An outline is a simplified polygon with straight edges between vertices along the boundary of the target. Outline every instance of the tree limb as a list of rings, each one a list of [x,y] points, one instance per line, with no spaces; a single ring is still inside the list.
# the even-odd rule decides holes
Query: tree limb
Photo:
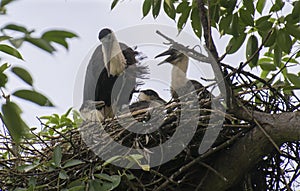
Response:
[[[273,146],[265,135],[259,128],[256,127],[248,133],[229,148],[221,151],[216,158],[212,167],[226,178],[228,181],[221,180],[220,177],[210,172],[203,183],[201,190],[225,190],[237,183],[243,177],[245,172],[247,172],[262,159],[262,157],[271,152],[274,148]],[[253,111],[252,116],[250,116],[242,110],[237,110],[236,113],[240,118],[247,120],[255,119],[262,125],[265,130],[273,139],[278,146],[287,141],[296,141],[300,140],[300,112],[289,112],[278,114],[269,114],[261,112]]]

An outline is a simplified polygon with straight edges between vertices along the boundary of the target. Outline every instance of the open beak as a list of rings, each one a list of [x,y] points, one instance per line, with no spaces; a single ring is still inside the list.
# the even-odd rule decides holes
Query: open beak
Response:
[[[154,57],[156,58],[164,56],[168,56],[166,55],[170,56],[161,62],[157,64],[160,65],[164,63],[168,62],[172,60],[172,56],[174,53],[172,49],[168,49],[167,51],[163,52],[156,56]]]

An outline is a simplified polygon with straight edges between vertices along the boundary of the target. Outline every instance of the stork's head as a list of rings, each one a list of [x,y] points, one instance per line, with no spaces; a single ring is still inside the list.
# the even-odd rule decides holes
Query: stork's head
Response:
[[[153,90],[149,89],[145,89],[147,90],[141,90],[138,98],[140,102],[141,101],[156,101],[164,103],[166,102],[161,98],[159,97],[158,93]]]
[[[106,67],[108,71],[108,75],[118,75],[124,71],[126,61],[123,54],[118,41],[115,35],[111,29],[105,28],[99,32],[98,38],[102,43],[102,49],[105,66]]]
[[[99,33],[98,37],[102,44],[102,48],[104,59],[104,60],[106,67],[112,57],[113,45],[114,41],[118,41],[117,40],[114,34],[111,29],[105,28],[99,32]]]
[[[111,29],[105,28],[103,29],[99,32],[99,37],[98,35],[99,40],[103,43],[108,42],[110,41],[113,35],[113,33]]]
[[[174,65],[179,65],[177,64],[184,62],[182,61],[188,60],[188,57],[183,53],[173,48],[171,48],[166,51],[154,57],[156,58],[164,56],[168,56],[166,55],[170,56],[168,57],[157,65],[160,65],[167,62],[168,63],[170,63]]]

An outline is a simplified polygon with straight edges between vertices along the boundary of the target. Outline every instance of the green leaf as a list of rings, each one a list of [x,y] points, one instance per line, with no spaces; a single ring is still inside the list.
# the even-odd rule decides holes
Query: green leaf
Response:
[[[243,4],[247,10],[252,14],[250,15],[254,15],[254,11],[255,11],[254,5],[252,0],[243,0]]]
[[[229,42],[226,48],[227,55],[228,54],[232,54],[236,52],[236,51],[240,49],[240,48],[244,42],[246,37],[246,35],[247,34],[243,33],[237,37],[232,37]]]
[[[292,25],[287,24],[286,26],[285,24],[285,28],[288,33],[298,40],[300,40],[300,26]]]
[[[164,4],[165,2],[171,9],[172,5],[174,8],[173,1],[174,0],[164,0]]]
[[[71,38],[78,37],[76,34],[68,31],[58,30],[52,30],[44,33],[41,38],[49,42],[54,42],[59,44],[63,46],[67,49],[68,49],[68,45],[66,41],[67,38]]]
[[[272,15],[267,15],[262,17],[261,17],[256,20],[255,23],[255,27],[260,30],[264,32],[267,31],[268,31],[272,28],[273,24],[272,22],[268,21],[271,16]]]
[[[275,3],[271,8],[269,12],[275,12],[280,11],[283,7],[285,3],[281,0],[276,0]]]
[[[211,3],[210,13],[210,17],[212,20],[211,25],[216,28],[216,23],[218,23],[220,18],[220,6],[221,5],[217,4],[212,5]]]
[[[29,72],[26,70],[22,68],[18,67],[13,67],[12,70],[12,72],[16,75],[26,83],[31,86],[33,85],[33,80]]]
[[[62,155],[61,147],[60,146],[56,146],[54,149],[53,154],[53,161],[56,167],[60,167],[61,163]]]
[[[196,37],[201,38],[202,34],[202,30],[200,18],[199,11],[197,7],[196,7],[192,9],[191,16],[191,23],[194,33],[198,36]]]
[[[148,171],[150,170],[150,166],[146,164],[147,165],[144,165],[140,163],[140,159],[144,158],[143,155],[137,154],[133,154],[126,157],[129,161],[131,161],[130,165],[131,164],[134,164],[135,163],[139,165],[144,171]]]
[[[254,26],[254,19],[252,15],[251,16],[251,12],[245,9],[240,9],[239,12],[240,17],[242,22],[248,26]]]
[[[275,28],[273,29],[272,30],[271,35],[270,35],[264,45],[265,47],[269,47],[273,46],[276,40],[277,36],[277,29]]]
[[[273,59],[270,57],[262,57],[264,58],[260,58],[258,62],[259,65],[265,63],[273,63]]]
[[[110,186],[109,184],[105,184],[105,183],[99,180],[89,180],[88,182],[88,186],[89,190],[87,191],[108,191],[110,190]]]
[[[9,42],[16,48],[20,48],[24,41],[24,38],[17,38],[15,39],[10,39]]]
[[[51,53],[57,50],[52,46],[51,45],[47,40],[38,38],[26,37],[25,40],[36,46],[41,49],[45,50],[47,52]]]
[[[112,4],[111,5],[111,10],[116,6],[119,1],[120,0],[113,0]]]
[[[62,167],[65,168],[66,168],[79,165],[79,164],[83,164],[84,162],[80,160],[74,159],[72,160],[71,160],[65,163],[66,164]]]
[[[30,101],[37,104],[41,106],[48,106],[52,107],[53,105],[48,98],[47,98],[43,95],[35,91],[31,90],[19,90],[15,92],[14,91],[13,95],[20,98]]]
[[[110,185],[110,189],[108,190],[112,190],[118,187],[121,181],[121,176],[117,175],[114,175],[110,176],[106,174],[101,173],[103,174],[94,174],[94,176],[100,179],[109,182],[105,184]]]
[[[261,15],[265,6],[266,0],[258,0],[256,5],[256,9]]]
[[[263,70],[260,75],[260,76],[262,79],[266,79],[268,75],[270,72],[271,71]]]
[[[286,20],[286,23],[291,25],[292,24],[296,24],[297,25],[300,21],[300,16],[296,15],[298,16],[296,16],[292,14],[288,14],[284,19],[285,22]]]
[[[70,190],[74,191],[78,191],[81,190],[79,191],[84,191],[84,189],[83,189],[85,185],[85,183],[81,180],[83,179],[77,179],[69,183],[67,187],[68,187],[69,191],[72,191]],[[76,190],[78,189],[74,189],[79,187],[82,187],[82,189],[81,189]]]
[[[0,7],[3,7],[12,2],[16,0],[2,0],[0,4]]]
[[[4,44],[0,44],[0,51],[1,51],[5,53],[15,57],[19,59],[22,59],[23,60],[22,56],[19,52],[19,51],[12,47]]]
[[[298,23],[299,25],[300,19],[299,11],[300,9],[300,3],[299,1],[295,1],[297,2],[294,2],[293,7],[293,9],[291,14],[292,18],[295,22],[296,23]]]
[[[7,36],[3,35],[5,36],[0,36],[0,42],[3,41],[10,39],[12,38],[9,36]]]
[[[178,20],[177,25],[178,33],[180,33],[185,26],[188,18],[189,18],[189,15],[191,11],[191,7],[189,5],[182,13]]]
[[[255,35],[251,35],[248,40],[247,42],[246,49],[246,56],[247,60],[249,59],[255,54],[255,55],[252,59],[249,64],[252,69],[254,67],[257,66],[258,59],[259,57],[259,53],[255,53],[257,51],[258,47],[258,41],[256,36]]]
[[[176,15],[176,11],[174,5],[172,3],[168,4],[165,0],[163,6],[164,6],[164,10],[167,15],[172,19],[175,20]],[[169,2],[171,0],[167,0]]]
[[[294,85],[299,87],[300,85],[300,76],[292,73],[287,73],[287,77],[290,81],[290,82],[294,84]]]
[[[159,14],[161,6],[161,0],[152,0],[152,14],[154,18],[155,20]]]
[[[0,68],[0,73],[2,73],[11,66],[10,65],[9,63],[5,63],[1,65]]]
[[[7,129],[8,129],[10,135],[14,141],[16,143],[20,143],[21,139],[24,138],[29,138],[33,135],[30,134],[30,130],[26,123],[23,121],[20,115],[21,115],[22,111],[18,106],[18,105],[12,102],[9,102],[2,105],[3,120]]]
[[[274,64],[278,67],[282,66],[281,65],[282,55],[282,51],[278,45],[276,44],[274,48]]]
[[[64,180],[69,179],[69,177],[66,172],[67,171],[61,170],[59,173],[59,178]]]
[[[226,12],[229,14],[233,14],[232,13],[236,5],[237,1],[237,0],[220,0],[220,5],[225,8],[226,8]]]
[[[238,15],[239,14],[235,13],[232,18],[232,21],[229,27],[230,29],[230,34],[231,34],[236,37],[239,35],[239,20]]]
[[[281,60],[284,62],[292,63],[296,64],[300,64],[299,63],[297,60],[290,57],[285,57]],[[297,57],[296,56],[296,58],[297,58]]]
[[[20,32],[27,34],[30,32],[23,26],[14,24],[9,24],[7,25],[1,28],[3,29],[0,30],[6,30],[4,29],[8,30],[12,30]]]
[[[227,15],[226,16],[221,18],[219,25],[219,30],[221,35],[232,33],[231,32],[229,27],[232,21],[232,19],[233,15],[229,14]]]
[[[276,66],[274,64],[268,63],[260,63],[259,66],[260,66],[262,70],[267,71],[276,71]]]
[[[34,169],[41,164],[39,163],[34,163],[32,164],[28,164],[22,165],[17,167],[17,170],[21,172],[28,172]]]
[[[176,11],[177,13],[181,13],[185,12],[185,11],[189,6],[189,2],[187,1],[183,1],[177,6]]]
[[[0,87],[5,87],[6,83],[8,82],[8,78],[7,75],[6,75],[2,73],[0,73]]]
[[[150,11],[152,3],[152,0],[144,0],[143,7],[142,11],[143,9],[143,17],[147,16]]]
[[[287,32],[283,29],[280,29],[277,33],[277,35],[276,42],[279,47],[280,45],[280,47],[285,53],[289,54],[291,50],[292,46],[292,41],[290,37]]]
[[[118,161],[123,157],[118,155],[116,156],[114,156],[107,160],[105,160],[105,161],[101,166],[101,167],[105,167],[106,165],[110,164],[115,161]]]
[[[48,31],[44,33],[43,33],[42,37],[43,39],[52,40],[50,39],[58,37],[63,38],[70,38],[79,37],[76,34],[68,31],[60,30],[50,30],[52,31]]]

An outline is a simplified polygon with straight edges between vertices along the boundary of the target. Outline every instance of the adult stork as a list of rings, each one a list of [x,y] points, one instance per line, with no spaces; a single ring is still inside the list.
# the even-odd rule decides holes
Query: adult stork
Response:
[[[83,98],[83,103],[82,107],[84,107],[86,101],[90,100],[98,102],[104,102],[104,106],[96,109],[99,109],[105,118],[113,117],[116,109],[120,109],[123,105],[129,104],[132,93],[139,84],[136,78],[143,78],[147,72],[145,67],[135,65],[139,61],[137,61],[136,57],[139,53],[123,43],[119,43],[115,35],[111,29],[105,28],[100,31],[98,37],[102,44],[96,48],[88,64],[85,78]]]

